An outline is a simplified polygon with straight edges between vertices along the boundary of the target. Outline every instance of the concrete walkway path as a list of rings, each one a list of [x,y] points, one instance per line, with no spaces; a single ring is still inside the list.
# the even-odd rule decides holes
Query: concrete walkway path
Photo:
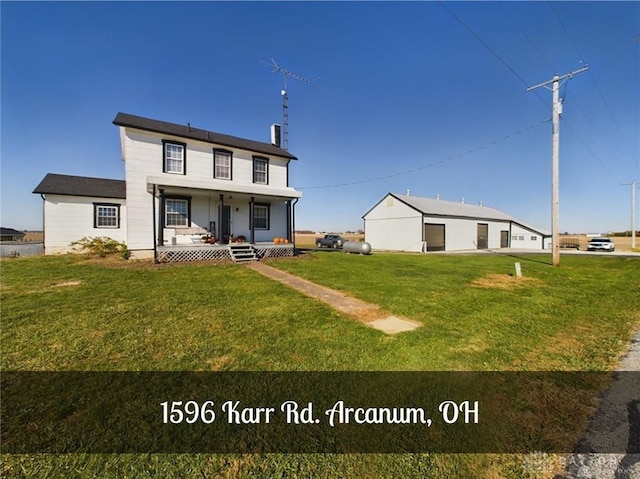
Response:
[[[415,329],[422,325],[418,322],[395,316],[383,310],[378,306],[346,295],[338,291],[314,283],[260,262],[245,263],[251,269],[267,277],[280,282],[309,296],[325,303],[337,310],[387,334],[394,334]]]

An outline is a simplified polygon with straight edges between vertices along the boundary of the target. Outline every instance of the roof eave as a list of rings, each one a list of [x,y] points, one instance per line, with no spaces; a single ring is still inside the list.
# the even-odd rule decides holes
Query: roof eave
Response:
[[[113,121],[114,125],[138,130],[190,139],[228,147],[244,149],[250,151],[283,158],[291,160],[299,159],[286,150],[280,147],[266,143],[205,130],[194,128],[187,126],[151,119],[123,113],[118,113],[116,117]],[[187,131],[170,131],[174,128],[187,128]],[[138,120],[141,122],[147,122],[150,124],[144,126],[137,122],[131,120]],[[243,141],[251,143],[250,145],[242,145]],[[214,138],[209,138],[212,134]]]

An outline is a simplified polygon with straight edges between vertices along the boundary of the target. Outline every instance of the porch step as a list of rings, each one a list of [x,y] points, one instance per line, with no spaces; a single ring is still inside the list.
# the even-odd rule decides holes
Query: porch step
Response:
[[[256,250],[252,245],[244,243],[238,244],[230,244],[229,249],[231,256],[234,262],[245,262],[258,261],[259,259],[256,254]]]

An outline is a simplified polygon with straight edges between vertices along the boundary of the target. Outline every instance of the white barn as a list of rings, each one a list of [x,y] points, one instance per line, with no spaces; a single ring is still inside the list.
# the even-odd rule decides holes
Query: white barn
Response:
[[[365,241],[369,242],[374,249],[382,250],[416,252],[443,251],[458,251],[478,249],[517,248],[526,249],[544,249],[549,247],[550,232],[526,224],[496,209],[480,205],[475,205],[407,195],[388,193],[364,215]]]

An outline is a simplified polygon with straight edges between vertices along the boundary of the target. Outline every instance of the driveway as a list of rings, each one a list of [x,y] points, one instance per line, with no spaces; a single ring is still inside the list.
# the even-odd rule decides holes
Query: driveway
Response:
[[[640,479],[640,373],[640,330],[631,342],[629,352],[622,360],[614,377],[615,381],[603,396],[599,409],[592,419],[586,435],[576,447],[576,452],[568,457],[565,474],[555,479]],[[626,451],[618,454],[579,453],[580,450],[607,450]]]

